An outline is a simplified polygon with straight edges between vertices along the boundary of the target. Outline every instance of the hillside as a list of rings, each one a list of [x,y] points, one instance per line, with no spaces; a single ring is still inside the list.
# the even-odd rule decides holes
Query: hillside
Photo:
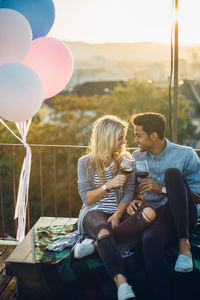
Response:
[[[75,61],[89,60],[93,57],[97,57],[98,56],[103,57],[108,60],[120,61],[124,61],[146,63],[156,63],[165,62],[170,59],[170,45],[160,44],[162,43],[150,42],[128,43],[116,43],[94,44],[89,44],[81,42],[66,42],[73,54]],[[179,55],[181,59],[190,59],[191,53],[194,51],[200,54],[200,45],[194,46],[179,46]]]
[[[170,72],[170,60],[171,56],[170,45],[153,42],[127,43],[116,43],[94,44],[89,44],[81,42],[65,42],[71,50],[74,60],[75,69],[74,70],[73,75],[67,87],[70,91],[75,86],[85,82],[96,81],[110,81],[127,80],[131,78],[136,78],[143,81],[146,80],[153,80],[163,84],[167,84]],[[179,80],[184,78],[199,80],[200,78],[200,45],[193,46],[179,46]]]

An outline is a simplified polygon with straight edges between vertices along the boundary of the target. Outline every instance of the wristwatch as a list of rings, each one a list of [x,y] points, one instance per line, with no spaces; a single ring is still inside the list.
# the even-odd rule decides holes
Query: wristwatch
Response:
[[[104,184],[103,183],[102,188],[104,191],[108,191],[106,184]]]
[[[163,194],[167,194],[167,191],[165,186],[163,186],[161,191],[162,191]]]

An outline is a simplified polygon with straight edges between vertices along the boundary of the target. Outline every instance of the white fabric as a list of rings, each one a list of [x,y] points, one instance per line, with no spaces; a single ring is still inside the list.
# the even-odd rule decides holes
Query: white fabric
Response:
[[[62,251],[66,248],[71,248],[78,242],[82,239],[83,239],[83,236],[77,233],[79,232],[76,230],[62,237],[56,241],[52,244],[50,244],[47,246],[47,250],[52,251]]]
[[[14,219],[18,218],[18,223],[17,234],[16,239],[20,242],[24,239],[25,235],[26,217],[26,212],[28,200],[28,194],[30,177],[31,163],[31,150],[29,146],[26,141],[26,139],[28,132],[32,119],[27,120],[29,121],[17,122],[15,123],[18,130],[20,134],[21,138],[16,135],[6,124],[0,117],[0,122],[21,142],[24,146],[26,150],[26,154],[24,159],[23,164],[21,171],[18,190],[17,201]]]

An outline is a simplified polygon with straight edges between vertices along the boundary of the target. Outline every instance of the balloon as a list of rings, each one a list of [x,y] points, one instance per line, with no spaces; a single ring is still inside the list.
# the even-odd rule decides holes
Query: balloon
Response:
[[[9,9],[0,9],[0,65],[9,62],[19,62],[24,59],[31,45],[32,37],[32,33],[30,25],[27,20],[23,15],[16,11]]]
[[[43,91],[42,84],[37,74],[30,68],[22,64],[18,63],[8,63],[0,66],[0,116],[6,119],[6,120],[15,122],[24,121],[34,116],[40,108],[42,103],[43,97]]]
[[[33,35],[33,39],[37,38],[38,37],[45,36],[50,30],[53,24],[55,16],[55,10],[53,2],[50,0],[1,0],[0,3],[0,8],[10,8],[19,12],[25,16],[29,22],[31,26]]]
[[[25,58],[22,63],[32,68],[39,76],[42,82],[44,91],[44,99],[52,97],[58,93],[66,86],[70,79],[73,71],[73,60],[71,52],[65,44],[54,38],[42,37],[37,39],[33,40],[31,45],[30,50]]]

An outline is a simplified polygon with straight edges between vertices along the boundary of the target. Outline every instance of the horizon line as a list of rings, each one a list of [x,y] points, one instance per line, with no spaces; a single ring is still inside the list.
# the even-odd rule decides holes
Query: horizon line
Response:
[[[64,42],[75,43],[82,43],[91,45],[95,45],[110,44],[135,44],[150,43],[161,44],[166,46],[170,46],[170,43],[167,43],[155,41],[144,41],[128,42],[129,41],[125,42],[116,41],[114,42],[90,42],[78,40],[73,40],[59,39]],[[179,47],[189,47],[200,46],[200,41],[199,43],[183,44],[179,43]]]

